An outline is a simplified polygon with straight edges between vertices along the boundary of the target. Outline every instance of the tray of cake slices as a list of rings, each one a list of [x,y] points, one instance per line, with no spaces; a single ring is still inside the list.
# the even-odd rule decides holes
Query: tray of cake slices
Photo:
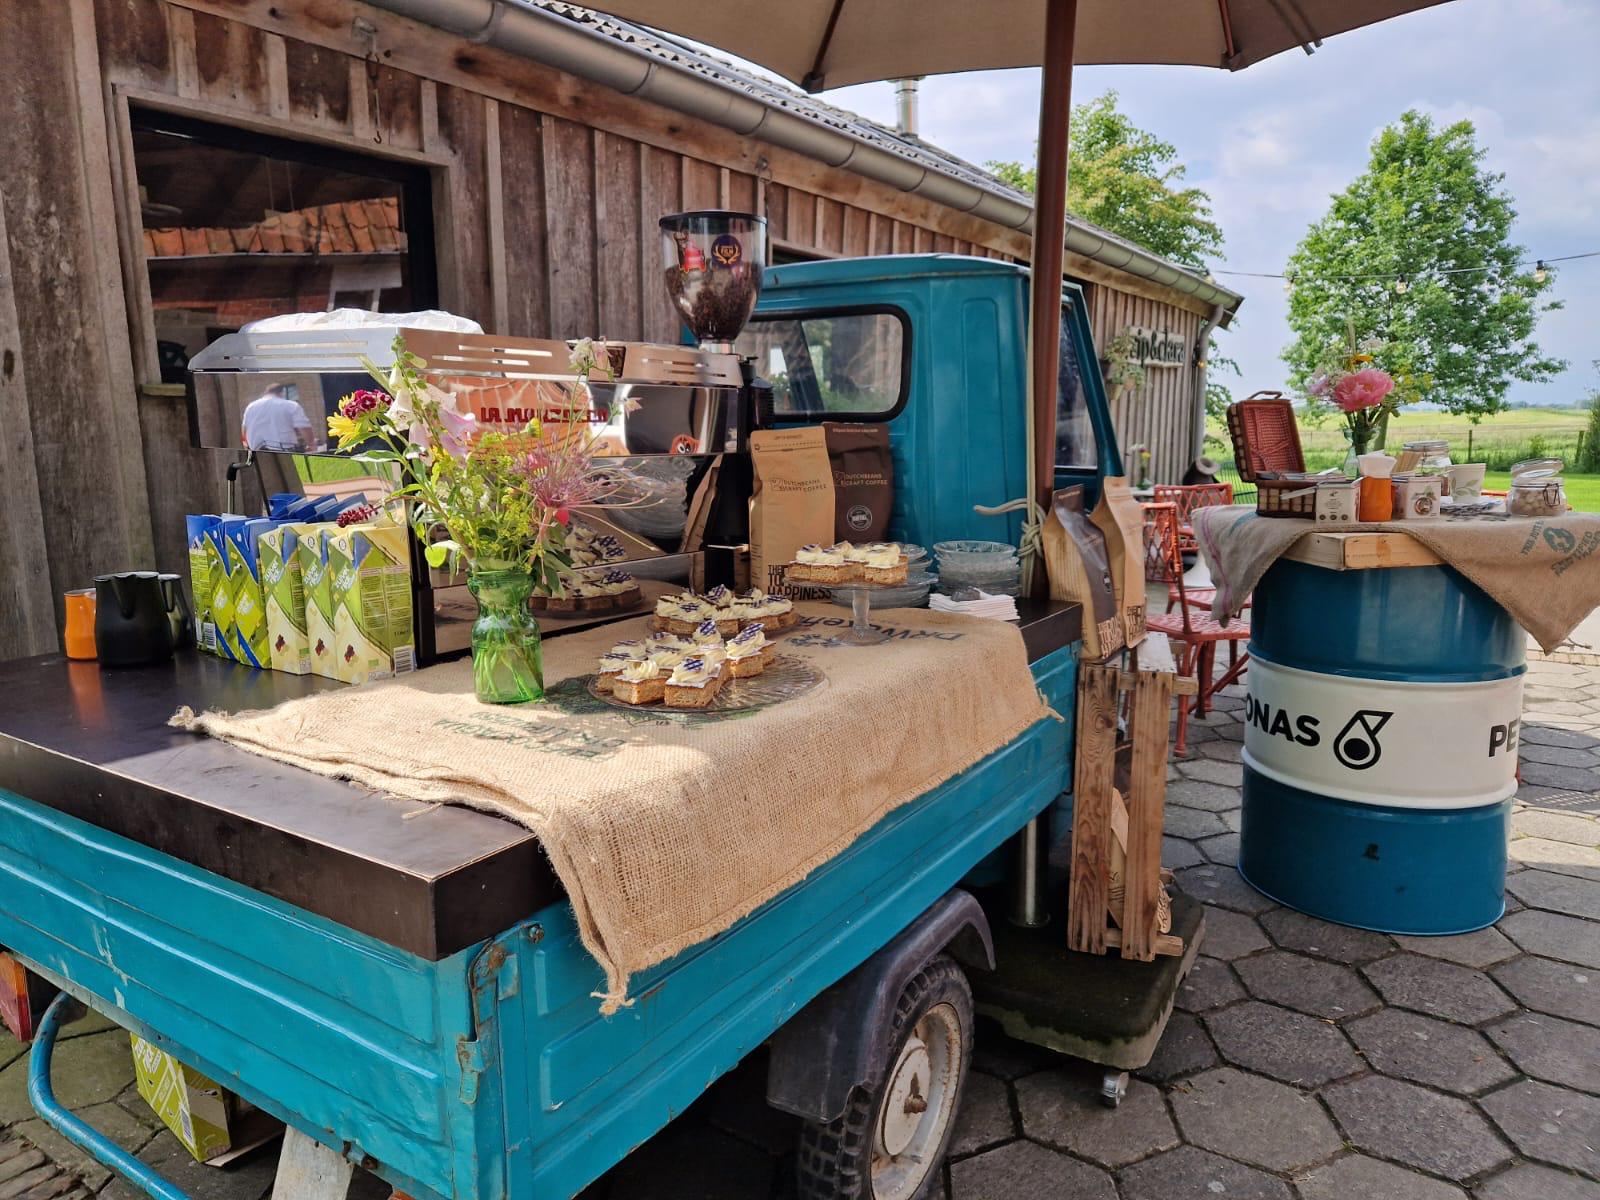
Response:
[[[703,595],[688,593],[661,598],[652,621],[653,631],[646,638],[620,641],[600,657],[596,672],[587,683],[589,694],[618,708],[656,708],[713,715],[751,712],[809,692],[824,680],[812,665],[794,656],[780,655],[767,632],[779,633],[796,622],[792,601],[753,590],[736,596],[720,586]]]
[[[806,584],[826,587],[857,586],[893,588],[907,586],[911,558],[907,551],[925,555],[921,548],[889,542],[856,544],[840,542],[826,546],[815,544],[803,546],[796,552],[794,560],[786,565],[784,577],[785,584]]]

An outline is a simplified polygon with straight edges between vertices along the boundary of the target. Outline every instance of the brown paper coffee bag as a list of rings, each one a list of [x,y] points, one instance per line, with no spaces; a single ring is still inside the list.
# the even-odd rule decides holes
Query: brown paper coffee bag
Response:
[[[887,538],[894,497],[894,474],[888,427],[882,423],[824,422],[823,427],[831,466],[834,491],[834,541],[881,542]]]
[[[1125,644],[1131,647],[1143,641],[1146,635],[1146,599],[1144,577],[1143,512],[1124,477],[1104,477],[1102,481],[1101,499],[1090,519],[1104,534],[1108,563],[1110,567]]]
[[[1083,488],[1079,485],[1056,491],[1041,535],[1051,597],[1083,605],[1084,658],[1090,660],[1101,660],[1123,646],[1123,631],[1104,534],[1083,511]]]
[[[803,544],[831,544],[835,529],[833,476],[822,426],[803,426],[751,433],[750,446],[754,476],[750,509],[751,578],[754,586],[775,592],[781,590],[783,569]]]

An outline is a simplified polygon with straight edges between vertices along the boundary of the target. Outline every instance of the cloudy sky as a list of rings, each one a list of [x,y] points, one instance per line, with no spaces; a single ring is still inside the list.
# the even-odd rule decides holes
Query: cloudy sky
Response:
[[[1447,121],[1469,117],[1475,124],[1490,168],[1503,173],[1519,214],[1515,235],[1533,258],[1600,250],[1600,4],[1591,0],[1457,0],[1446,5],[1331,39],[1312,57],[1292,51],[1233,75],[1214,70],[1170,67],[1084,67],[1073,84],[1080,101],[1113,87],[1133,120],[1177,145],[1194,182],[1211,193],[1226,239],[1226,259],[1219,268],[1279,273],[1306,226],[1326,211],[1329,197],[1363,169],[1373,135],[1410,106]],[[974,162],[1031,158],[1036,130],[1038,72],[1021,70],[929,78],[922,88],[922,136]],[[1513,386],[1513,401],[1566,401],[1599,381],[1589,363],[1600,355],[1600,257],[1560,268],[1554,293],[1567,307],[1544,317],[1538,336],[1544,349],[1572,363],[1567,373],[1550,384]],[[1244,390],[1282,386],[1279,350],[1288,337],[1282,282],[1225,275],[1218,277],[1247,297],[1227,350],[1242,363]],[[892,125],[894,118],[892,86],[879,83],[829,92],[824,98]]]

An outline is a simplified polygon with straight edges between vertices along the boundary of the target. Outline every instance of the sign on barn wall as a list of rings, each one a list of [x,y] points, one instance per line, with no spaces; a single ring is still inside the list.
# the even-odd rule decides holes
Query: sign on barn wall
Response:
[[[1128,326],[1125,332],[1131,336],[1134,342],[1133,362],[1144,367],[1176,367],[1186,365],[1189,359],[1189,347],[1181,337],[1167,330],[1157,330],[1136,326]]]

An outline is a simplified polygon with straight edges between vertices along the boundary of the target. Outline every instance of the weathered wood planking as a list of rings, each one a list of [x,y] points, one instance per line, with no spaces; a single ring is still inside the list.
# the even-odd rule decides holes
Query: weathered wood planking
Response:
[[[501,181],[488,179],[485,100],[480,96],[460,89],[443,88],[436,101],[439,138],[454,157],[454,165],[448,172],[449,209],[435,214],[436,221],[447,225],[449,236],[438,239],[442,299],[451,310],[487,325],[493,321],[492,270],[490,265],[488,214],[483,198],[490,187],[501,188]],[[453,287],[444,288],[447,273]]]
[[[1119,673],[1115,668],[1089,664],[1082,667],[1078,693],[1078,728],[1075,760],[1072,864],[1069,880],[1067,948],[1098,955],[1106,949],[1107,911],[1110,891],[1111,817],[1118,707]]]
[[[1428,548],[1405,533],[1396,531],[1360,532],[1308,533],[1292,545],[1283,557],[1333,570],[1355,570],[1439,565],[1442,560]]]
[[[546,262],[547,257],[544,171],[541,118],[535,111],[513,104],[499,104],[499,108],[502,205],[504,231],[507,327],[504,332],[516,336],[550,336],[552,330],[549,303],[550,290]]]
[[[1144,384],[1110,397],[1112,416],[1124,454],[1134,444],[1146,445],[1152,453],[1151,476],[1157,482],[1178,482],[1188,466],[1196,421],[1201,420],[1199,403],[1192,399],[1193,372],[1187,364],[1173,367],[1148,367]],[[1191,345],[1199,332],[1200,316],[1188,310],[1093,282],[1086,287],[1091,328],[1098,353],[1120,332],[1130,326],[1170,330]]]
[[[1124,873],[1125,891],[1121,926],[1124,943],[1124,956],[1147,962],[1156,956],[1157,924],[1168,744],[1173,675],[1162,672],[1145,672],[1138,674],[1130,703],[1129,732],[1133,747],[1127,803],[1129,829]]]
[[[611,339],[638,340],[644,337],[641,242],[644,236],[641,219],[640,148],[634,141],[595,131],[596,238],[598,317],[595,332]],[[658,286],[659,272],[650,272],[650,286]],[[655,245],[653,238],[648,245],[653,260]]]
[[[678,340],[681,323],[662,282],[662,267],[658,222],[660,216],[675,210],[671,206],[675,198],[681,196],[683,161],[680,157],[647,145],[641,145],[639,227],[639,257],[641,265],[641,309],[644,336],[649,340],[674,342]]]
[[[599,332],[596,302],[594,182],[593,142],[590,128],[574,122],[547,116],[542,119],[543,135],[547,262],[553,332],[566,337],[596,336]]]

